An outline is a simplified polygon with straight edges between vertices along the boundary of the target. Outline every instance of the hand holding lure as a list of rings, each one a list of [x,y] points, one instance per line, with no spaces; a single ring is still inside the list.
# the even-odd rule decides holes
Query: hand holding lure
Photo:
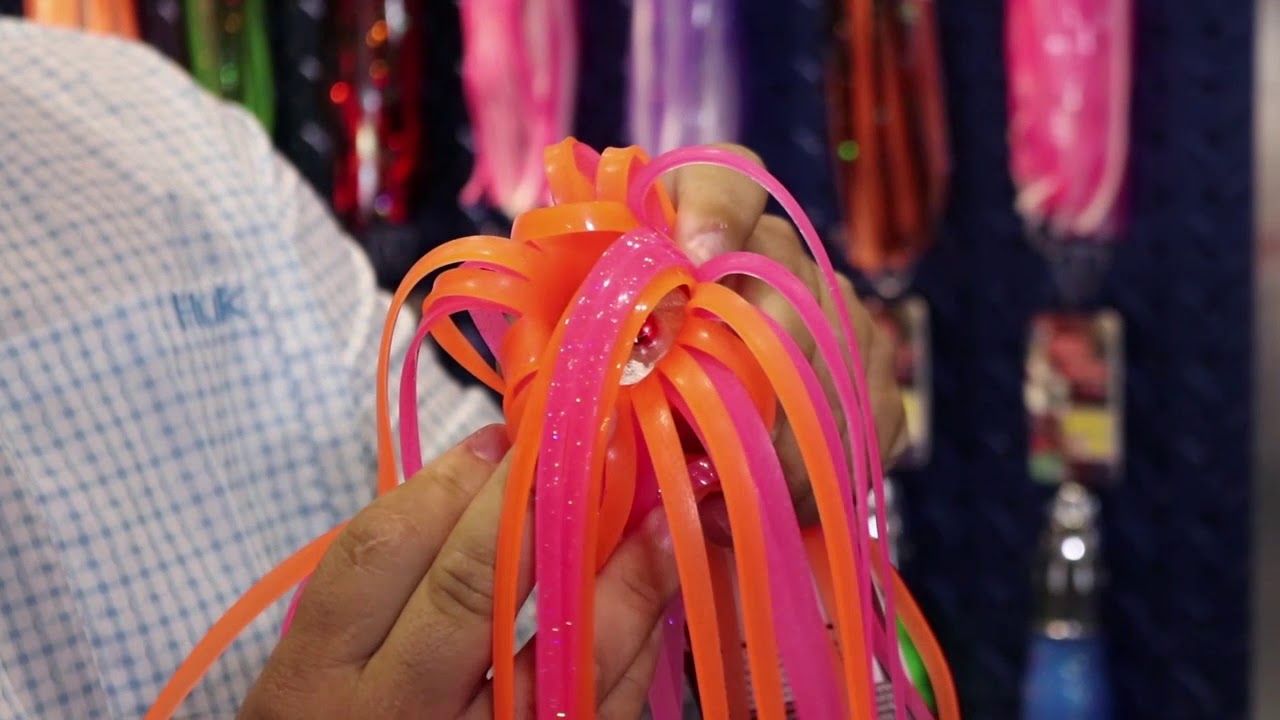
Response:
[[[379,495],[422,468],[416,384],[419,348],[429,335],[480,380],[500,393],[513,448],[498,538],[493,641],[495,718],[514,718],[517,581],[527,509],[533,492],[538,634],[562,640],[536,644],[537,718],[594,718],[593,609],[596,574],[630,530],[658,506],[668,519],[683,597],[671,610],[649,704],[658,720],[678,719],[679,669],[687,627],[705,718],[747,718],[741,643],[745,638],[754,705],[761,720],[784,718],[783,672],[792,686],[798,717],[816,720],[877,717],[870,672],[873,660],[893,669],[895,717],[933,717],[900,668],[895,618],[900,619],[923,658],[942,720],[959,717],[953,683],[936,641],[879,542],[870,541],[867,503],[852,500],[885,493],[864,372],[844,303],[834,329],[808,286],[778,263],[759,255],[731,252],[695,268],[670,238],[675,211],[659,180],[664,173],[689,164],[712,164],[739,170],[764,186],[791,215],[818,260],[826,293],[837,294],[836,276],[813,226],[790,194],[758,165],[736,154],[711,148],[673,151],[650,161],[639,148],[609,149],[600,155],[570,138],[546,150],[546,174],[553,204],[517,216],[510,238],[475,236],[446,243],[418,261],[394,295],[380,349],[377,395]],[[219,621],[175,675],[148,717],[168,717],[220,653],[254,617],[306,578],[337,533],[336,528],[269,573]],[[848,437],[844,442],[814,367],[784,329],[719,282],[730,275],[750,275],[774,286],[802,317],[833,377]],[[781,411],[795,430],[819,509],[820,527],[800,530],[769,432]],[[388,377],[395,320],[415,285],[440,269],[400,378],[399,468]],[[696,503],[712,491],[725,498],[735,545],[731,554],[705,543]],[[497,362],[491,366],[460,332],[452,316],[470,312]],[[697,440],[688,450],[680,437],[681,422]]]

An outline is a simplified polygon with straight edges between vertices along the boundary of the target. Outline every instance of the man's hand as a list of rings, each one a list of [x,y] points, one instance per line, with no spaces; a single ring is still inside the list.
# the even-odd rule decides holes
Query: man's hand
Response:
[[[436,460],[399,488],[375,501],[348,524],[322,561],[299,603],[293,624],[276,649],[241,710],[241,719],[278,718],[458,718],[492,720],[492,697],[486,674],[491,665],[491,631],[498,524],[507,472],[505,430],[491,425]],[[665,525],[655,519],[621,545],[599,575],[595,606],[597,635],[594,639],[599,718],[639,718],[656,661],[659,618],[679,585]],[[534,717],[533,645],[529,645],[516,658],[517,711],[520,718]],[[531,592],[532,546],[526,538],[518,603]]]
[[[806,251],[796,231],[785,218],[763,214],[768,197],[764,189],[734,170],[707,165],[692,165],[676,170],[667,177],[677,208],[675,239],[696,264],[724,253],[742,250],[762,254],[782,264],[808,286],[821,301],[829,322],[836,323],[838,311],[824,289],[819,269]],[[879,334],[867,309],[859,302],[848,279],[839,276],[841,299],[849,311],[867,375],[871,405],[884,463],[887,468],[905,450],[908,439],[903,406],[893,371],[893,348],[890,341]],[[800,318],[782,296],[755,278],[733,277],[731,287],[786,328],[811,361],[817,359],[816,347]],[[775,429],[775,447],[785,472],[801,522],[810,524],[817,519],[816,505],[796,439],[784,422]],[[714,537],[727,532],[727,519],[722,502],[704,508],[703,517]],[[815,363],[827,397],[837,407],[838,399],[828,369],[819,362]],[[760,158],[748,149],[733,145],[717,146],[760,162]],[[843,434],[843,418],[837,413]]]

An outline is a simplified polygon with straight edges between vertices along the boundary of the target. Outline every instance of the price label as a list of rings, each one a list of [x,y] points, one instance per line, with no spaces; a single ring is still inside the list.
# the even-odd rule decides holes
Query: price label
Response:
[[[1033,317],[1025,369],[1024,396],[1029,428],[1028,449],[1030,476],[1039,483],[1056,484],[1068,479],[1090,484],[1114,481],[1119,475],[1123,457],[1123,324],[1116,312],[1106,310],[1096,313],[1044,313]]]

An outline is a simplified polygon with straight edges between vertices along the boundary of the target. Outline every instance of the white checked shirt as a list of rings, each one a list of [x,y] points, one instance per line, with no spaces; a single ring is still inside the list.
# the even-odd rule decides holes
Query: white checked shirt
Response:
[[[0,21],[0,720],[139,718],[192,646],[248,586],[307,541],[359,510],[372,496],[374,466],[373,411],[376,352],[388,298],[377,290],[369,265],[246,113],[204,95],[181,71],[140,45]],[[231,717],[276,641],[284,607],[278,605],[247,631],[187,700],[182,717]],[[461,389],[425,357],[421,376],[424,452],[428,459],[499,414],[481,392]],[[395,354],[402,356],[412,328],[407,322]]]

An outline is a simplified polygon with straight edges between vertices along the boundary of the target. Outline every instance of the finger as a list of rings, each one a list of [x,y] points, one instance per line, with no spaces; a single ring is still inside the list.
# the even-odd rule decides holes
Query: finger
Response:
[[[312,667],[362,665],[381,644],[438,553],[448,534],[489,476],[509,444],[504,427],[495,424],[482,429],[426,467],[406,483],[372,503],[349,523],[317,568],[300,601],[293,624],[281,642],[279,652],[308,659],[300,664]]]
[[[735,170],[711,165],[690,165],[678,169],[669,175],[669,187],[675,200],[677,214],[674,232],[676,241],[697,265],[717,255],[742,249],[755,228],[768,200],[767,192],[755,182]],[[759,156],[744,147],[728,144],[714,146],[745,157],[762,165]]]
[[[818,278],[816,266],[809,257],[792,225],[784,218],[774,215],[767,215],[760,218],[755,229],[743,247],[744,251],[768,257],[776,262],[797,278],[813,293],[820,296],[824,293]],[[770,285],[754,277],[738,275],[726,278],[725,284],[778,323],[797,344],[806,357],[812,356],[815,346],[813,336],[807,329],[802,317],[791,303]]]
[[[503,462],[463,514],[385,641],[365,669],[369,698],[391,697],[418,709],[427,717],[455,717],[473,701],[491,664],[492,629],[499,527],[510,464],[509,458]],[[532,589],[532,524],[526,523],[517,589],[517,604],[522,603]]]
[[[859,300],[851,283],[843,276],[837,275],[837,295],[829,293],[816,265],[809,257],[791,224],[778,216],[764,216],[745,250],[772,257],[797,276],[819,300],[826,320],[835,327],[840,322],[839,303],[843,303],[849,314],[857,346],[863,359],[869,395],[869,406],[876,425],[882,460],[888,466],[904,446],[906,431],[901,398],[893,371],[892,344],[879,332],[869,311]],[[767,284],[752,279],[742,280],[739,290],[747,299],[775,319],[796,341],[801,351],[812,360],[825,396],[832,405],[840,436],[847,439],[846,419],[840,408],[832,371],[816,353],[816,344],[795,309]],[[794,433],[785,420],[775,428],[775,446],[791,491],[798,516],[802,524],[816,523],[818,513],[804,460]]]
[[[671,539],[663,512],[660,508],[646,520],[642,531],[626,541],[606,565],[599,576],[596,593],[595,620],[596,633],[594,650],[596,670],[597,698],[607,697],[645,648],[647,642],[679,587],[678,577]]]
[[[893,368],[893,344],[878,328],[866,306],[859,301],[851,283],[841,275],[838,279],[841,299],[848,309],[864,368],[868,398],[862,401],[869,408],[875,428],[882,466],[888,470],[905,450],[908,439],[903,403]],[[813,522],[817,516],[816,503],[808,486],[806,466],[797,440],[789,427],[784,424],[775,446],[788,481],[795,489],[796,478],[805,478],[803,489],[793,490],[797,495],[797,510],[802,522]],[[833,409],[841,437],[848,441],[847,419],[842,411],[830,369],[815,357],[816,372]],[[834,302],[824,300],[824,310],[833,323],[837,317]]]
[[[634,720],[640,717],[647,701],[649,690],[653,680],[662,638],[662,628],[659,624],[654,629],[640,653],[627,668],[612,689],[600,704],[597,720]]]
[[[662,510],[653,513],[642,526],[642,530],[624,541],[602,570],[597,580],[594,615],[594,656],[597,698],[606,698],[642,654],[670,600],[678,590],[678,579],[670,537]],[[517,716],[531,717],[535,702],[533,681],[517,682]],[[537,637],[521,651],[516,660],[517,676],[534,677]],[[467,718],[488,718],[492,716],[491,684],[482,692],[467,714]]]

